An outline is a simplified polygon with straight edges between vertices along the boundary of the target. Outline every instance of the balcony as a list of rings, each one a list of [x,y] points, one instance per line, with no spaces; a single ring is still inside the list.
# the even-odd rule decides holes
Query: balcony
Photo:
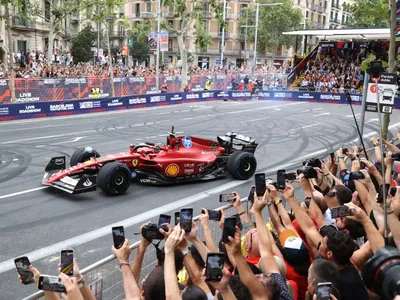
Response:
[[[126,36],[126,31],[124,30],[120,30],[116,31],[108,31],[109,37],[112,38],[125,38]]]
[[[236,19],[236,16],[238,15],[234,14],[226,14],[226,19],[228,20],[232,20]]]
[[[24,28],[34,28],[34,27],[33,23],[29,20],[27,20],[23,18],[15,16],[12,21],[13,21],[12,24],[13,27]]]
[[[311,9],[318,12],[323,13],[325,10],[325,8],[319,5],[311,4]]]
[[[340,20],[336,18],[330,18],[329,21],[331,23],[340,24]]]
[[[111,15],[107,17],[107,21],[114,20],[115,19],[115,15],[113,15],[115,14]]]
[[[163,17],[168,18],[175,18],[175,12],[171,11],[166,11],[168,12],[164,12],[162,15]],[[155,16],[156,18],[156,14],[155,12]]]
[[[319,22],[312,21],[312,28],[315,29],[322,29],[324,28],[324,24]]]
[[[226,39],[230,37],[230,32],[226,31],[225,30],[224,37]],[[222,31],[220,32],[218,32],[218,37],[221,38],[222,38]]]

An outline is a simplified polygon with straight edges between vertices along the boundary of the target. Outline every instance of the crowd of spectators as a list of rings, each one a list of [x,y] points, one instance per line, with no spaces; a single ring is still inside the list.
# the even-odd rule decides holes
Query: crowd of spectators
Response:
[[[393,277],[391,286],[382,287],[384,267],[376,269],[380,272],[379,280],[364,281],[366,277],[377,278],[375,274],[365,272],[366,264],[373,255],[380,254],[385,244],[383,234],[385,226],[383,204],[380,198],[383,179],[379,170],[385,165],[385,179],[394,189],[387,188],[387,227],[389,232],[388,245],[392,246],[397,256],[388,261],[392,266],[399,265],[400,225],[399,219],[400,211],[399,163],[400,149],[392,142],[382,141],[387,152],[384,161],[380,161],[381,151],[379,139],[372,137],[376,160],[368,160],[366,154],[358,147],[339,149],[325,161],[317,158],[306,161],[303,169],[296,172],[297,180],[287,181],[279,191],[276,184],[268,178],[266,192],[262,195],[255,194],[249,210],[245,210],[237,192],[233,205],[236,210],[236,231],[230,234],[227,240],[214,243],[209,222],[218,222],[222,229],[227,223],[223,213],[220,221],[210,221],[208,211],[204,209],[198,224],[193,222],[190,232],[185,232],[178,223],[174,228],[169,224],[165,224],[168,228],[158,229],[165,239],[164,247],[160,249],[156,246],[157,266],[140,282],[143,258],[153,241],[142,236],[134,261],[130,263],[131,252],[128,239],[118,250],[113,245],[112,250],[119,263],[126,300],[157,300],[262,299],[278,300],[329,299],[333,300],[394,299],[397,292],[400,292],[398,281]],[[59,276],[69,293],[63,297],[69,300],[95,299],[88,289],[75,262],[73,277]],[[225,257],[220,281],[207,281],[204,270],[208,253],[218,251]],[[46,299],[59,299],[56,293],[45,291]],[[198,226],[202,227],[204,242],[198,236]],[[30,266],[36,280],[39,276],[39,271]],[[321,297],[320,285],[328,295]],[[263,210],[267,210],[268,220],[263,219]],[[285,207],[284,202],[291,208]]]

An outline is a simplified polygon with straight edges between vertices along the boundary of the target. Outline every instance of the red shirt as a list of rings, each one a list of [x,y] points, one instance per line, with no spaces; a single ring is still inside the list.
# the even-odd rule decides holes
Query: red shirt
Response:
[[[250,258],[248,257],[244,259],[247,260],[245,261],[253,264],[253,265],[258,266],[258,264],[261,258],[259,257],[254,257]]]
[[[299,300],[303,300],[305,299],[305,295],[307,291],[308,283],[307,276],[303,276],[298,274],[295,270],[293,266],[292,266],[284,260],[287,270],[286,274],[287,280],[291,280],[295,282],[297,284],[298,290],[298,298]]]

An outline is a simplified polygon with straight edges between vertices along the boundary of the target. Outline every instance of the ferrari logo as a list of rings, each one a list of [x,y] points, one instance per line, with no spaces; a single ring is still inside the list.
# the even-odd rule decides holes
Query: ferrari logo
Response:
[[[134,168],[135,167],[138,165],[138,161],[139,160],[136,159],[132,160],[132,164]]]
[[[176,177],[177,176],[179,172],[179,168],[177,164],[171,164],[166,167],[165,172],[168,176],[172,177]]]

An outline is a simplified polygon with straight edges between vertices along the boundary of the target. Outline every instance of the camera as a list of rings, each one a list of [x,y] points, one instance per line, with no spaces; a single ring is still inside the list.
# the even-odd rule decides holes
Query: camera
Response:
[[[367,288],[386,299],[394,299],[396,295],[400,295],[400,250],[393,247],[381,247],[375,254],[365,265],[363,269],[362,276]]]
[[[396,161],[400,161],[400,152],[395,152],[397,153],[392,153],[392,159]]]
[[[303,161],[303,165],[304,167],[308,167],[321,168],[322,164],[321,165],[321,160],[316,158],[313,158]]]
[[[303,174],[305,178],[309,179],[313,178],[317,178],[317,171],[313,168],[315,167],[308,166],[306,167],[304,167],[297,170],[297,173],[298,175]]]
[[[168,231],[168,227],[164,225],[165,226],[160,226],[160,227],[153,223],[149,223],[142,228],[142,236],[146,239],[154,239],[159,240],[164,239],[164,236],[160,232],[159,230],[160,228],[167,232]]]

